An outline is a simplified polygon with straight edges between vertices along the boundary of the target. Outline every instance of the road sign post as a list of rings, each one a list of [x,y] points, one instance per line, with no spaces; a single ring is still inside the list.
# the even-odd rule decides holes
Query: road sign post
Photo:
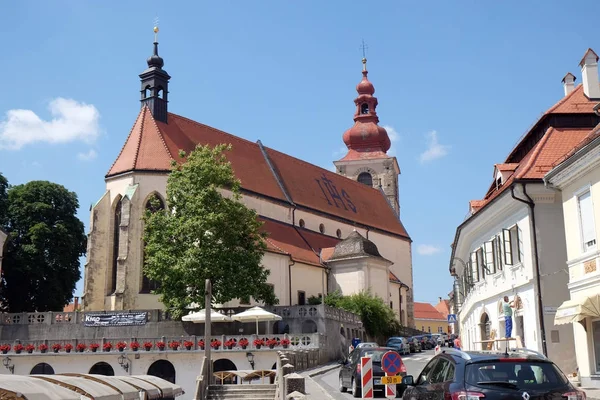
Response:
[[[383,356],[381,362],[381,367],[386,375],[382,378],[382,382],[385,386],[385,394],[387,398],[396,398],[396,385],[401,384],[401,376],[398,376],[402,369],[402,361],[400,356],[397,352],[393,351],[387,351]]]
[[[373,392],[373,376],[372,361],[371,357],[361,357],[361,387],[362,391],[361,393],[363,399],[371,399],[374,397]]]

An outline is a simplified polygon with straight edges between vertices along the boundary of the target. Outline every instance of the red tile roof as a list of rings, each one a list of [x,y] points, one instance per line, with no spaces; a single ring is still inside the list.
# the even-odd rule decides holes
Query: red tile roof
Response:
[[[582,84],[579,84],[571,93],[565,96],[546,112],[545,114],[554,114],[577,113],[593,113],[593,108],[598,102],[591,101],[585,96]]]
[[[555,167],[561,163],[565,161],[576,153],[599,136],[600,136],[600,124],[588,133],[588,134],[581,142],[570,151],[562,157],[553,163],[552,167]]]
[[[508,171],[513,171],[517,168],[519,164],[517,163],[504,163],[502,164],[496,164],[495,167],[498,171],[503,171],[501,172]]]
[[[335,249],[335,247],[332,247],[328,248],[323,248],[321,251],[321,259],[323,262],[327,262],[331,257],[332,256]]]
[[[403,284],[403,283],[393,272],[389,271],[389,281],[395,283]]]
[[[446,319],[450,312],[449,301],[447,300],[441,300],[435,307],[435,309],[443,315]]]
[[[156,121],[147,107],[143,107],[117,159],[106,176],[110,177],[135,170],[144,171],[169,172],[171,159],[179,159],[178,154],[181,149],[189,153],[198,144],[215,146],[224,143],[232,143],[232,150],[227,156],[244,190],[281,201],[288,201],[278,182],[277,176],[281,179],[281,183],[294,203],[301,207],[341,218],[351,223],[356,223],[410,239],[404,227],[380,191],[295,158],[268,148],[264,148],[273,165],[274,173],[265,158],[259,145],[219,130],[171,113],[168,114],[168,124]]]
[[[423,319],[434,320],[447,321],[447,317],[441,314],[434,306],[429,303],[422,303],[414,302],[414,319],[418,320]]]

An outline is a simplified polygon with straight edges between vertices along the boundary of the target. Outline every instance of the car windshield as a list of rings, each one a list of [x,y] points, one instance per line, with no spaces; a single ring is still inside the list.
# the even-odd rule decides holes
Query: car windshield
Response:
[[[380,363],[382,358],[384,354],[388,352],[390,350],[365,350],[362,355],[362,357],[371,357],[373,362],[378,363]]]
[[[500,390],[508,388],[517,389],[528,389],[532,390],[537,389],[543,390],[556,389],[564,386],[569,382],[562,372],[552,363],[546,362],[524,361],[520,360],[510,361],[500,361],[478,362],[467,365],[465,381],[469,384],[477,386],[485,386],[490,389],[496,385]]]

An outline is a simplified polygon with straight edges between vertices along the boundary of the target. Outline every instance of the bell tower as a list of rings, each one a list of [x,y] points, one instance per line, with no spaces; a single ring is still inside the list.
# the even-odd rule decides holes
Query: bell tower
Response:
[[[139,75],[141,82],[141,107],[147,106],[151,112],[155,120],[167,123],[168,109],[168,86],[170,77],[168,73],[161,68],[164,66],[164,61],[158,54],[158,33],[159,29],[156,25],[154,28],[154,44],[153,54],[147,60],[148,68]]]
[[[399,198],[398,177],[400,170],[396,157],[390,156],[386,153],[392,145],[386,130],[378,125],[379,121],[376,111],[378,103],[377,98],[373,96],[375,92],[373,84],[368,80],[367,59],[363,57],[362,79],[356,88],[358,96],[354,101],[355,105],[354,125],[343,134],[343,140],[348,150],[347,154],[341,159],[334,162],[337,173],[354,180],[382,191],[399,218],[400,211]]]

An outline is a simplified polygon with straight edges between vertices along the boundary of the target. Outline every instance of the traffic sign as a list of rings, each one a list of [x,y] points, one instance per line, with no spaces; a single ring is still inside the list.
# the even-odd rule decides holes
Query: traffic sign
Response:
[[[393,375],[395,376],[390,375],[381,378],[381,383],[385,385],[394,385],[401,384],[402,382],[402,377],[399,375]]]
[[[372,361],[371,357],[361,357],[361,380],[362,398],[365,399],[369,398],[373,398],[373,374]]]
[[[400,373],[402,364],[401,357],[397,352],[393,351],[387,351],[383,356],[381,360],[381,367],[384,372],[390,375],[396,375]]]
[[[455,323],[457,322],[457,318],[456,314],[448,314],[447,321],[448,319],[448,323]]]

